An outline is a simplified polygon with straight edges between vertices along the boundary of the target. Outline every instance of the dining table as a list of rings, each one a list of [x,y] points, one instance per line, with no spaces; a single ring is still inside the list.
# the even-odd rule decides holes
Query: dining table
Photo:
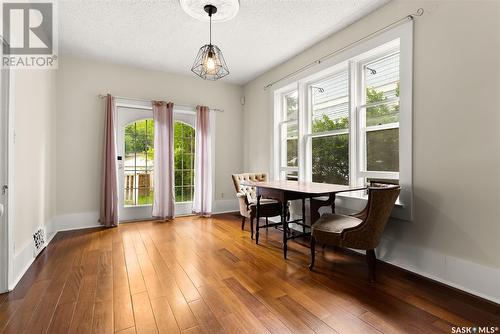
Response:
[[[282,212],[281,215],[281,223],[283,231],[283,253],[285,260],[287,256],[287,242],[289,240],[310,235],[310,228],[315,221],[320,217],[319,208],[325,206],[330,206],[333,214],[335,211],[335,201],[336,195],[340,193],[364,190],[366,186],[356,186],[300,181],[280,180],[278,181],[270,181],[258,182],[246,181],[244,185],[255,187],[257,203],[256,206],[256,222],[255,240],[258,245],[259,237],[259,217],[260,202],[262,198],[272,199],[281,203]],[[298,219],[289,220],[288,215],[288,207],[287,203],[293,200],[302,200],[302,216]],[[305,202],[306,199],[310,199],[310,224],[306,225]],[[302,233],[288,233],[290,223],[294,223],[302,227]]]

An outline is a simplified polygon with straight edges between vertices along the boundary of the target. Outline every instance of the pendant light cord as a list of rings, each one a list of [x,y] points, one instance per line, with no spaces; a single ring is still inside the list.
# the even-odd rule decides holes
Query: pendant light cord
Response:
[[[210,19],[209,28],[209,44],[212,45],[211,42],[211,35],[212,29],[211,31],[212,17],[212,9],[210,9],[209,12],[209,21]]]

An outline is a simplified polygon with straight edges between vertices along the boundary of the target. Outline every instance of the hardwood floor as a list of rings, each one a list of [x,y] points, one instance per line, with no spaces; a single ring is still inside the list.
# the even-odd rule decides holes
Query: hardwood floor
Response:
[[[276,230],[262,231],[259,245],[254,244],[248,231],[241,231],[239,216],[227,214],[208,219],[189,217],[179,218],[172,222],[148,222],[123,224],[117,229],[91,229],[59,233],[33,264],[14,291],[0,296],[0,332],[8,333],[215,333],[451,333],[451,326],[500,326],[500,306],[479,299],[421,278],[391,266],[377,263],[377,283],[368,283],[365,257],[345,251],[317,248],[315,272],[308,271],[309,253],[306,241],[289,242],[288,260],[283,260],[280,245],[280,233]]]

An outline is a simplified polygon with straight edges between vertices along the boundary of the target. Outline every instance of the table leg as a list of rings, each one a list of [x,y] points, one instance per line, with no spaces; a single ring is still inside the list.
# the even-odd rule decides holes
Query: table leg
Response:
[[[286,259],[287,253],[287,239],[288,241],[287,234],[288,227],[287,216],[287,207],[286,202],[284,199],[282,202],[282,213],[281,217],[283,228],[283,249],[284,259]]]
[[[259,229],[260,211],[260,200],[262,196],[260,195],[257,196],[256,216],[256,221],[255,230],[256,230],[255,234],[255,238],[256,244],[258,244],[259,238]]]
[[[302,198],[302,223],[303,231],[304,235],[306,233],[305,226],[306,221],[305,216],[305,198]]]

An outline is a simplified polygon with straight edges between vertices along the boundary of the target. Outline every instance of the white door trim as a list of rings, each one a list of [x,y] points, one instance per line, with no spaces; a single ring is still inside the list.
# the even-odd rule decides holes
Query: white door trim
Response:
[[[13,201],[14,180],[13,176],[14,168],[14,133],[13,92],[13,72],[6,69],[2,69],[0,75],[0,125],[2,128],[0,130],[0,205],[3,205],[3,214],[0,218],[0,293],[7,292],[12,281],[13,257],[14,252],[13,247],[13,233],[12,229],[14,216]],[[5,195],[1,194],[3,193],[2,187],[5,185],[9,188],[5,190]]]
[[[124,206],[124,195],[123,191],[124,185],[124,161],[125,155],[124,130],[123,130],[126,125],[140,120],[153,118],[152,110],[143,108],[135,108],[131,106],[124,106],[117,103],[116,108],[116,130],[115,128],[116,140],[117,156],[121,156],[122,160],[117,162],[118,190],[118,209],[118,218],[120,222],[149,219],[152,219],[152,205],[139,205],[131,207]]]
[[[122,129],[126,124],[143,119],[153,118],[152,111],[152,105],[148,102],[122,98],[115,99],[115,129],[117,156],[124,156],[124,134]],[[123,202],[123,160],[117,162],[118,192],[119,203],[118,218],[120,222],[130,222],[153,218],[147,213],[152,210],[152,205],[144,205],[132,207],[124,207]],[[180,121],[190,125],[196,129],[196,111],[192,108],[181,106],[174,106],[174,121]],[[176,216],[182,216],[191,215],[193,202],[180,202],[175,204],[175,208]],[[212,141],[212,161],[215,161],[214,157],[215,151],[214,147],[215,139],[213,134]],[[215,129],[215,114],[211,112],[211,123],[212,129]],[[215,168],[212,168],[212,180],[214,183],[215,173]],[[127,117],[122,114],[127,111],[130,111]],[[215,195],[214,188],[213,190],[213,196]]]
[[[8,70],[2,68],[0,75],[0,95],[0,152],[0,224],[1,228],[0,237],[0,292],[4,292],[7,291],[8,271],[8,224],[9,210],[8,206],[9,201],[8,196],[9,193],[8,188],[8,146],[9,130],[8,121],[9,117],[8,108],[8,86]]]

